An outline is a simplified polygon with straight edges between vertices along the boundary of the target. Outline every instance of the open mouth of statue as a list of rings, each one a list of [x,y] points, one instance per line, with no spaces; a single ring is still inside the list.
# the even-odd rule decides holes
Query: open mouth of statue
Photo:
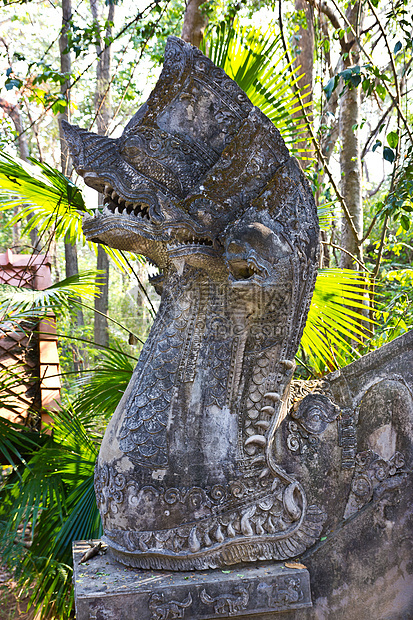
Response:
[[[125,199],[118,195],[114,189],[109,185],[105,185],[104,194],[104,206],[116,215],[128,214],[146,220],[147,222],[151,222],[149,210],[150,206],[139,201],[140,202],[133,202]]]
[[[198,237],[187,232],[182,231],[182,234],[170,241],[167,245],[168,254],[172,257],[192,253],[199,253],[197,252],[210,253],[213,249],[213,241],[206,237]]]
[[[241,260],[232,260],[228,261],[229,270],[233,280],[240,281],[244,280],[248,280],[256,276],[260,277],[262,274],[258,268],[253,261],[249,260],[239,259]]]

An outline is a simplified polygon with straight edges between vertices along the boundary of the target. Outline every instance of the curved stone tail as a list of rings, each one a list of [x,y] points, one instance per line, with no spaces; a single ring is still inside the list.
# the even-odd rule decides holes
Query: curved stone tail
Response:
[[[200,596],[201,601],[205,604],[212,604],[216,603],[216,599],[214,599],[209,595],[208,594],[205,589],[201,591]]]

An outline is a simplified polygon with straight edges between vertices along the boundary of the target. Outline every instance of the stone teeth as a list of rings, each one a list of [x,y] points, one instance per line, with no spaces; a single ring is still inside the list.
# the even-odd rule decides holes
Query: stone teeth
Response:
[[[254,465],[260,463],[265,463],[266,461],[266,459],[264,455],[259,455],[252,460],[251,465]]]
[[[113,191],[111,195],[112,200],[115,201],[117,197],[117,195],[115,191]]]
[[[251,444],[256,444],[263,447],[266,446],[267,441],[265,437],[262,435],[252,435],[246,440],[245,445],[246,446],[250,445]]]
[[[271,400],[275,403],[275,402],[279,402],[281,400],[281,396],[278,393],[274,392],[269,392],[264,395],[264,398],[267,398]]]
[[[275,413],[275,411],[274,407],[269,406],[265,406],[261,408],[261,412],[265,414],[267,414],[271,416]]]
[[[112,190],[111,186],[107,185],[105,185],[104,192],[105,195],[110,195],[110,194]]]
[[[210,547],[212,544],[211,537],[210,539],[209,533],[207,530],[204,534],[204,543],[206,547]]]
[[[285,367],[287,370],[291,370],[291,369],[295,368],[296,364],[294,360],[282,360],[281,362]]]
[[[256,426],[265,430],[269,429],[270,423],[269,421],[261,420],[257,422],[256,421],[255,426]]]

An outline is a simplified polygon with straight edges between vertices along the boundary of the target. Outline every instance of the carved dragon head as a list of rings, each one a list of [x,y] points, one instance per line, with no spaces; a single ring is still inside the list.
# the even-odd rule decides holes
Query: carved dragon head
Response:
[[[181,274],[186,263],[232,282],[264,283],[278,277],[274,270],[279,271],[295,251],[297,238],[309,264],[314,262],[317,249],[318,230],[311,192],[296,162],[292,159],[277,129],[251,102],[239,86],[197,49],[175,37],[168,37],[164,66],[160,77],[148,100],[128,123],[121,137],[116,139],[101,136],[62,122],[75,167],[86,183],[104,195],[104,208],[93,217],[85,216],[83,229],[89,240],[145,255],[164,272],[176,269]]]

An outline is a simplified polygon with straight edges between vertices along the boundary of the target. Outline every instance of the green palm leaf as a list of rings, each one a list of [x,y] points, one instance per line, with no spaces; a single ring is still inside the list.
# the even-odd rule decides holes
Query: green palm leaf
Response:
[[[11,218],[7,225],[12,226],[18,222],[25,222],[21,232],[27,233],[36,228],[40,236],[53,231],[56,240],[63,239],[73,244],[80,243],[84,246],[87,242],[82,230],[82,220],[84,212],[89,212],[85,205],[81,190],[76,185],[57,170],[32,158],[30,165],[2,152],[0,156],[0,210],[9,210],[19,206],[19,213]],[[130,266],[128,262],[128,256],[135,258],[134,256],[106,246],[102,246],[118,267],[125,272],[130,273]],[[96,251],[96,244],[89,244],[90,248]]]
[[[101,536],[101,525],[93,490],[93,475],[97,452],[97,436],[84,426],[84,415],[74,413],[69,409],[63,409],[53,416],[53,437],[40,433],[44,445],[34,447],[21,479],[12,480],[0,490],[0,520],[3,526],[0,537],[0,548],[5,559],[13,558],[13,564],[16,568],[15,576],[22,585],[34,587],[32,603],[44,618],[52,610],[56,617],[64,619],[68,617],[73,604],[71,556],[71,547],[73,540],[95,538]],[[30,523],[32,532],[32,543],[30,549],[23,548],[21,531]],[[14,428],[10,427],[8,440],[15,441]],[[20,561],[16,563],[16,553],[20,556]]]
[[[302,112],[301,105],[294,89],[302,76],[286,59],[280,43],[280,39],[272,26],[264,33],[260,29],[241,27],[236,19],[232,27],[225,23],[212,27],[206,32],[201,49],[215,64],[223,69],[246,93],[254,105],[260,108],[277,127],[292,151],[297,156],[304,155],[307,149],[301,149],[299,154],[295,145],[300,138],[301,142],[305,137],[305,124],[297,113]],[[308,93],[306,89],[300,88],[301,97],[305,98]]]
[[[89,270],[75,275],[58,282],[43,290],[33,290],[4,284],[0,285],[0,315],[3,321],[8,320],[19,321],[29,319],[40,318],[51,312],[59,315],[63,313],[72,311],[77,299],[82,299],[86,301],[92,301],[96,295],[96,283],[102,273],[96,270]]]
[[[41,231],[54,229],[57,238],[69,237],[74,241],[79,241],[83,239],[83,234],[81,228],[82,217],[81,212],[87,211],[80,189],[56,169],[31,158],[31,165],[14,158],[2,152],[0,156],[0,186],[3,190],[0,199],[3,209],[10,209],[16,206],[21,207],[18,214],[11,220],[10,225],[30,218],[28,223],[24,227],[25,233],[35,228]]]
[[[310,362],[318,374],[323,374],[328,370],[340,367],[352,361],[357,355],[354,345],[358,343],[362,344],[371,334],[366,325],[375,323],[367,316],[362,316],[353,309],[358,308],[366,310],[366,293],[371,286],[371,282],[367,276],[353,270],[329,269],[320,269],[318,275],[311,305],[302,338],[301,345],[305,352],[309,356]]]
[[[132,359],[120,351],[115,351],[102,351],[99,366],[90,373],[86,380],[83,378],[77,381],[79,390],[73,404],[74,410],[78,412],[89,412],[92,420],[98,418],[104,418],[109,419],[113,414],[131,378],[137,360]]]

